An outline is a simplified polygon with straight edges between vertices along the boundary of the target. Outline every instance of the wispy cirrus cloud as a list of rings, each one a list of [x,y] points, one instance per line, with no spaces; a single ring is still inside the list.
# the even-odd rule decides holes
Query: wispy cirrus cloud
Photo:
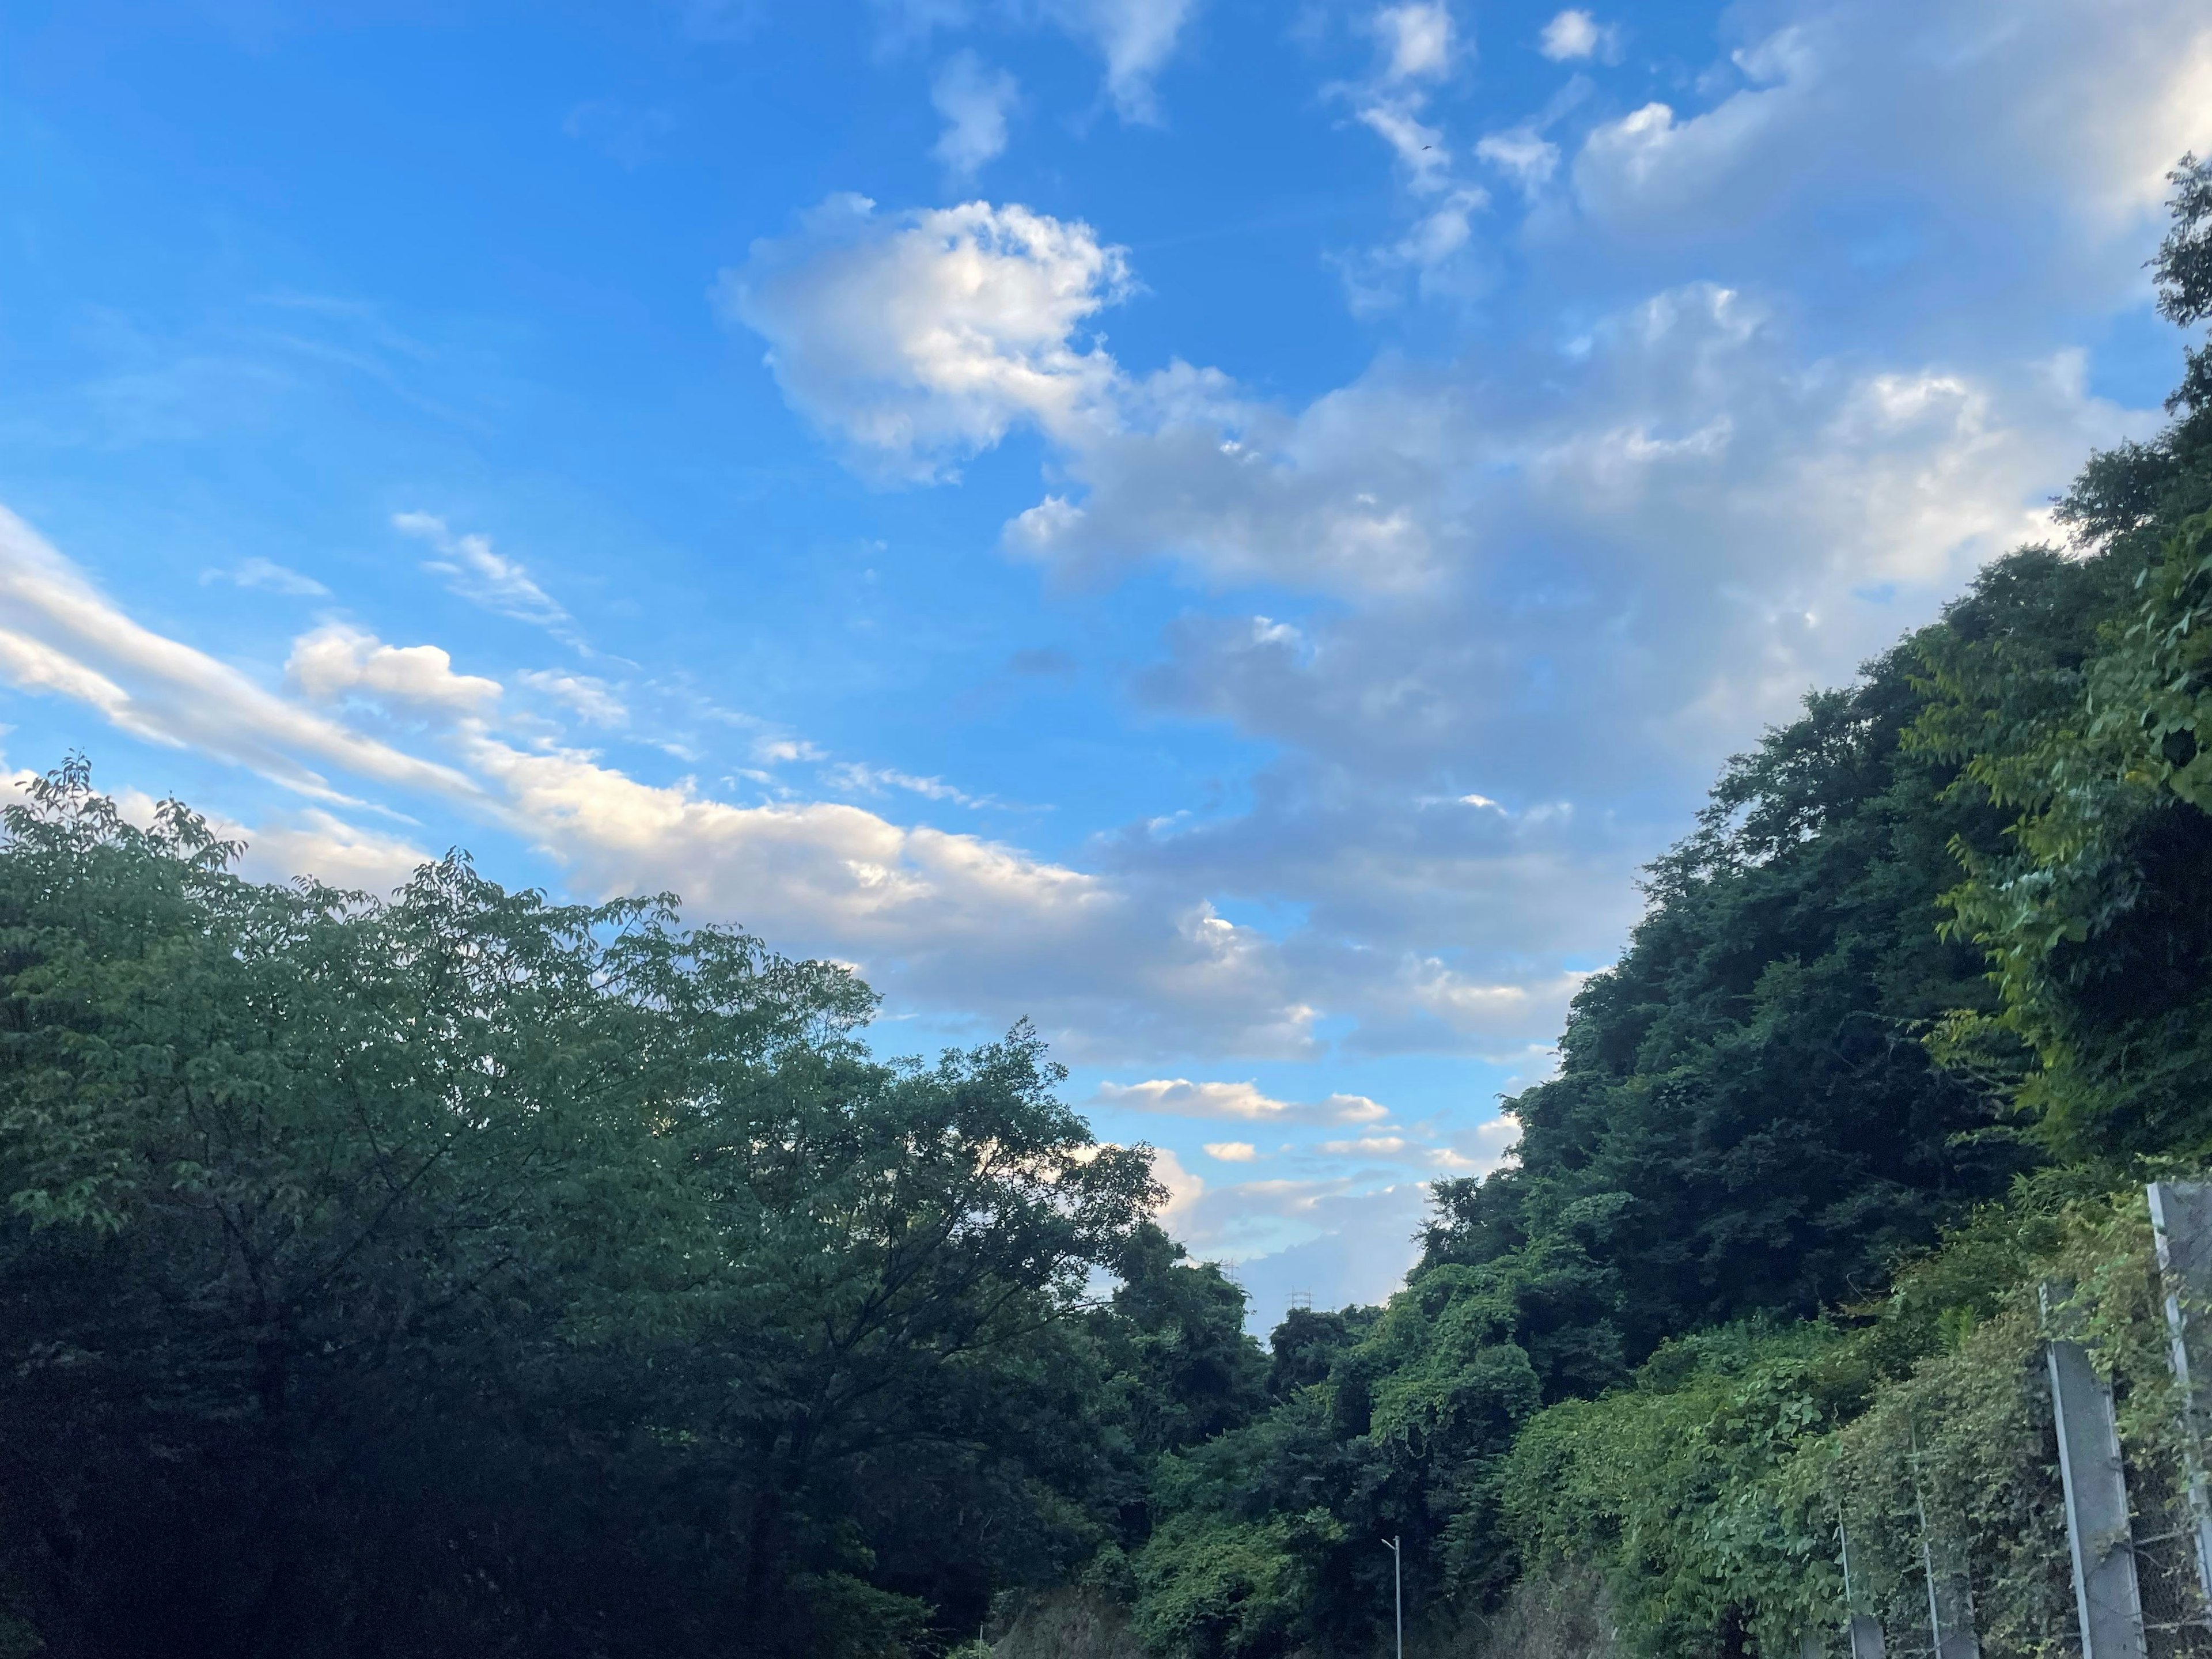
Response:
[[[328,597],[331,590],[320,581],[262,556],[251,556],[227,568],[205,569],[199,577],[203,585],[224,580],[243,588],[258,589],[292,597]]]
[[[514,677],[517,682],[538,692],[595,726],[617,729],[629,724],[631,711],[618,693],[604,680],[592,676],[551,671],[524,671]]]
[[[331,770],[347,774],[359,783],[429,792],[462,802],[482,802],[481,789],[453,766],[419,757],[264,688],[245,673],[132,620],[23,520],[0,507],[0,674],[23,690],[64,696],[94,708],[119,730],[159,745],[192,750],[240,765],[312,799],[332,804],[353,800],[330,781]]]
[[[460,598],[492,612],[543,629],[556,638],[579,649],[585,648],[582,636],[569,612],[542,588],[521,562],[495,551],[489,538],[481,533],[455,533],[441,517],[412,510],[392,515],[393,528],[428,545],[438,556],[423,562],[423,568],[442,577],[449,589]]]

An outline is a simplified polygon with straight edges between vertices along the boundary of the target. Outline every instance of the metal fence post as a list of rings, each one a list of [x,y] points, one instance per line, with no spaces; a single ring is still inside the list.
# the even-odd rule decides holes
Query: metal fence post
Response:
[[[2208,1612],[2212,1612],[2212,1492],[2208,1492],[2204,1451],[2206,1365],[2196,1362],[2191,1350],[2203,1348],[2203,1337],[2190,1327],[2190,1309],[2212,1310],[2212,1182],[2152,1182],[2146,1190],[2163,1286],[2171,1365],[2181,1395],[2182,1444],[2187,1499],[2194,1531],[2195,1553],[2199,1585]]]
[[[2080,1343],[2060,1337],[2046,1345],[2084,1659],[2147,1659],[2147,1643],[2134,1555],[2124,1474],[2112,1395]],[[2041,1290],[2046,1320],[2058,1297],[2048,1283]]]

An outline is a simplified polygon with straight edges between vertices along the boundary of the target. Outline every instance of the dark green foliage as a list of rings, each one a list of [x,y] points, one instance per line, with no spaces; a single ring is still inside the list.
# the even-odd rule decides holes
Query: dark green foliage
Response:
[[[1998,847],[1960,846],[1967,878],[1946,896],[1953,932],[1988,953],[2003,1000],[1988,1017],[1956,1016],[1940,1036],[1936,1052],[1957,1064],[2008,1046],[2020,1052],[2014,1088],[2047,1146],[2070,1158],[2204,1150],[2212,1141],[2205,1079],[2212,1064],[2212,668],[2203,620],[2212,617],[2212,374],[2205,348],[2191,348],[2185,381],[2169,404],[2180,416],[2154,443],[2096,457],[2061,509],[2090,547],[2048,590],[2068,602],[2019,626],[1980,634],[1957,627],[1931,635],[1924,649],[1933,696],[1911,735],[1917,748],[1962,769],[1956,794],[1987,799],[2010,821]],[[2212,317],[2212,168],[2189,157],[2173,174],[2175,223],[2154,263],[2161,313],[2185,325]]]
[[[1028,1034],[928,1066],[875,1063],[852,1038],[873,999],[841,969],[778,959],[743,933],[679,927],[664,901],[577,909],[499,890],[456,860],[424,870],[394,903],[239,882],[199,821],[172,805],[148,832],[122,823],[76,769],[44,781],[9,817],[0,868],[0,1586],[53,1654],[888,1654],[977,1617],[994,1585],[1067,1571],[1109,1530],[1087,1273],[1147,1246],[1152,1188],[1142,1154],[1101,1148],[1051,1091],[1058,1075]]]
[[[1852,690],[1814,696],[1804,717],[1729,766],[1697,832],[1651,869],[1652,907],[1622,960],[1577,997],[1557,1077],[1513,1103],[1523,1125],[1520,1165],[1479,1196],[1461,1184],[1443,1188],[1425,1260],[1513,1262],[1530,1352],[1554,1398],[1609,1384],[1671,1334],[1761,1314],[1803,1314],[1881,1284],[1887,1262],[1976,1200],[1998,1194],[2021,1160],[2002,1141],[1967,1136],[1990,1125],[1995,1103],[1972,1085],[1932,1065],[1918,1037],[1945,1011],[1987,1000],[1979,951],[1936,937],[1937,899],[1956,879],[1949,842],[1994,842],[2002,823],[1990,811],[1947,799],[1948,771],[1900,748],[1899,738],[1920,708],[1909,649],[1878,661]]]
[[[1123,1400],[1134,1445],[1146,1456],[1180,1449],[1239,1427],[1266,1405],[1267,1361],[1244,1331],[1245,1295],[1214,1263],[1191,1264],[1184,1249],[1152,1223],[1141,1225],[1113,1264],[1121,1282],[1111,1300],[1112,1318],[1099,1322],[1102,1344],[1115,1390]]]
[[[1378,1313],[1376,1310],[1350,1307],[1333,1312],[1294,1308],[1274,1330],[1271,1338],[1272,1361],[1267,1381],[1268,1394],[1278,1401],[1286,1400],[1304,1389],[1328,1381],[1337,1357],[1371,1329]]]

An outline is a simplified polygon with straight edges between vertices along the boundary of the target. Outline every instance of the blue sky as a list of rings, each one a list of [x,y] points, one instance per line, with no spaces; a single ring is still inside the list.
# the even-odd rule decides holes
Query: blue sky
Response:
[[[922,1052],[1036,1019],[1103,1135],[1161,1146],[1175,1228],[1204,1255],[1236,1259],[1265,1321],[1298,1288],[1323,1303],[1382,1295],[1406,1265],[1425,1180],[1494,1167],[1512,1139],[1497,1097],[1541,1073],[1573,986],[1615,955],[1638,909],[1633,871],[1682,830],[1716,765],[2027,538],[2089,447],[2151,429],[2179,357],[2143,286],[2168,166],[2212,143],[2212,20],[2194,0],[1873,0],[1624,8],[1221,0],[699,0],[530,7],[443,0],[24,4],[0,28],[0,719],[11,769],[89,752],[101,783],[140,802],[173,791],[250,837],[249,868],[386,888],[418,859],[462,844],[495,877],[584,898],[665,888],[789,950],[856,963],[885,994],[884,1048]]]

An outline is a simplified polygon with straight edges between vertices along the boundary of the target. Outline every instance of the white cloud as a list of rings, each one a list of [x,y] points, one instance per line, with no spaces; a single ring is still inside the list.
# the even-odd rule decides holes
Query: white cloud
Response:
[[[1396,1290],[1419,1253],[1413,1239],[1426,1208],[1426,1183],[1406,1181],[1357,1192],[1338,1183],[1300,1194],[1279,1227],[1295,1235],[1240,1261],[1237,1273],[1249,1297],[1249,1323],[1261,1336],[1282,1317],[1293,1300],[1318,1309],[1381,1303]],[[1237,1229],[1237,1236],[1249,1237],[1256,1229]]]
[[[253,826],[217,822],[218,833],[246,841],[246,851],[240,866],[244,873],[259,880],[283,880],[310,876],[331,886],[357,890],[380,896],[388,895],[434,857],[402,836],[364,829],[319,809],[307,809],[295,814],[278,815]]]
[[[1078,331],[1130,283],[1125,260],[1085,227],[986,204],[885,219],[858,203],[828,209],[802,237],[763,246],[726,284],[735,310],[771,341],[771,360],[793,403],[854,447],[863,467],[921,478],[1030,423],[1056,445],[1060,489],[1008,525],[1011,548],[1059,565],[1095,568],[1165,555],[1225,582],[1260,579],[1371,595],[1425,592],[1492,566],[1496,550],[1565,532],[1583,544],[1601,519],[1635,538],[1645,528],[1622,515],[1631,500],[1675,490],[1748,520],[1784,508],[1783,484],[1815,484],[1817,499],[1891,545],[1876,572],[1946,584],[2029,523],[2027,505],[2063,479],[2084,437],[2110,438],[2112,422],[2079,394],[2034,393],[2042,431],[2001,422],[1990,387],[1942,366],[1858,371],[1794,360],[1759,307],[1725,289],[1692,284],[1620,313],[1564,362],[1528,342],[1525,374],[1465,378],[1389,363],[1294,412],[1253,399],[1220,374],[1179,363],[1140,379]],[[1798,584],[1798,567],[1771,558],[1776,526],[1761,521],[1756,543],[1719,539],[1712,549],[1758,592]],[[1920,482],[1901,497],[1874,491],[1863,471],[1923,468]],[[1456,200],[1429,227],[1445,249],[1464,241],[1468,201]],[[1845,546],[1823,555],[1845,586],[1867,578]],[[1524,520],[1520,544],[1505,537],[1500,512]],[[1933,517],[1899,510],[1923,500]]]
[[[1009,548],[1069,572],[1099,574],[1163,559],[1221,586],[1256,581],[1341,599],[1296,627],[1198,610],[1139,685],[1154,708],[1215,720],[1279,749],[1253,811],[1200,830],[1135,833],[1108,842],[1108,873],[1131,890],[1310,904],[1311,921],[1265,952],[1284,972],[1285,1002],[1355,1017],[1354,1052],[1428,1048],[1518,1058],[1550,1036],[1577,981],[1565,963],[1605,959],[1634,913],[1628,878],[1662,830],[1609,815],[1626,763],[1651,791],[1655,820],[1668,823],[1714,760],[1926,615],[1983,561],[2047,527],[2046,504],[2086,452],[2152,421],[2089,396],[2078,363],[1908,350],[1821,356],[1788,325],[1788,310],[1724,285],[1692,282],[1579,318],[1565,339],[1534,331],[1456,363],[1386,358],[1350,384],[1297,407],[1258,398],[1219,373],[1183,363],[1137,374],[1083,331],[1133,278],[1092,234],[1027,215],[1035,234],[1000,234],[1025,210],[974,204],[961,228],[865,212],[780,244],[732,283],[772,280],[809,295],[856,289],[833,311],[754,306],[795,404],[878,465],[924,477],[1024,423],[1050,445],[1051,493],[1006,526]],[[1498,136],[1486,161],[1540,173],[1545,143],[1534,125]],[[1474,786],[1508,811],[1443,810]],[[851,374],[800,371],[843,355],[870,365]],[[1778,46],[1760,70],[1786,77],[1790,54]],[[1456,778],[1455,757],[1477,757],[1483,775]]]
[[[1106,92],[1123,120],[1154,124],[1161,118],[1154,81],[1173,55],[1182,31],[1197,10],[1196,0],[1042,0],[1044,12],[1072,33],[1093,44],[1106,61]]]
[[[763,736],[754,740],[750,749],[751,758],[763,766],[825,760],[828,757],[812,743],[805,739],[786,737]]]
[[[1378,1121],[1389,1116],[1387,1109],[1366,1097],[1338,1093],[1313,1103],[1286,1102],[1267,1096],[1250,1082],[1191,1081],[1184,1079],[1160,1079],[1126,1085],[1102,1082],[1092,1099],[1095,1105],[1189,1118],[1238,1120],[1283,1123],[1350,1124]]]
[[[1238,1052],[1291,1058],[1311,1052],[1314,1011],[1297,1001],[1278,957],[1263,938],[1192,905],[1035,858],[998,842],[894,823],[856,807],[818,801],[742,807],[702,795],[690,785],[648,786],[579,751],[521,751],[483,732],[461,728],[460,750],[472,775],[501,800],[501,816],[561,864],[575,888],[595,896],[672,889],[700,915],[736,919],[788,949],[859,962],[878,987],[918,1004],[1003,1023],[1026,1012],[1076,1057],[1112,1058],[1133,1052]]]
[[[1605,36],[1589,11],[1577,9],[1562,9],[1545,26],[1540,39],[1540,50],[1546,58],[1556,61],[1586,59],[1597,53]]]
[[[1402,176],[1413,221],[1401,234],[1376,246],[1328,256],[1344,278],[1348,301],[1356,313],[1375,313],[1401,304],[1410,289],[1426,298],[1465,302],[1479,298],[1492,279],[1474,241],[1472,216],[1490,204],[1486,189],[1459,173],[1455,147],[1431,106],[1435,84],[1449,77],[1457,60],[1471,52],[1457,38],[1453,15],[1443,0],[1412,0],[1377,9],[1365,22],[1382,48],[1377,65],[1365,78],[1323,87],[1324,97],[1349,104],[1355,120],[1386,142]]]
[[[294,597],[327,597],[331,590],[319,581],[264,557],[252,556],[226,569],[210,568],[201,573],[202,584],[224,580],[241,587],[260,589]]]
[[[365,633],[341,624],[331,624],[296,639],[286,666],[287,683],[313,702],[337,702],[350,697],[362,697],[416,713],[453,717],[483,714],[501,697],[503,689],[492,679],[453,673],[450,654],[436,646],[392,647]]]
[[[1105,94],[1123,120],[1152,125],[1162,119],[1154,80],[1172,58],[1184,30],[1199,9],[1198,0],[875,0],[875,9],[886,24],[887,44],[896,47],[927,40],[935,31],[963,29],[990,20],[1018,25],[1039,20],[1054,26],[1097,52],[1105,63]]]
[[[515,748],[473,714],[492,702],[495,683],[456,674],[437,647],[390,647],[366,635],[336,628],[306,636],[291,665],[295,686],[327,698],[388,700],[450,717],[421,732],[447,757],[427,761],[361,732],[128,620],[20,520],[0,514],[0,675],[21,688],[76,699],[131,734],[246,765],[321,802],[348,800],[307,762],[314,758],[381,786],[411,790],[536,844],[586,896],[674,890],[698,918],[743,921],[785,949],[861,963],[878,986],[916,1006],[1002,1025],[1026,1013],[1073,1057],[1121,1061],[1133,1054],[1241,1054],[1290,1060],[1313,1053],[1316,1010],[1299,1000],[1277,947],[1183,894],[1146,889],[1040,859],[999,842],[894,823],[855,806],[818,801],[744,807],[703,795],[691,781],[648,785],[580,750]],[[363,850],[356,837],[350,867],[397,868],[414,849]],[[331,821],[313,820],[291,834],[334,836]]]
[[[1427,194],[1445,187],[1450,179],[1452,157],[1441,131],[1419,119],[1419,105],[1408,100],[1371,103],[1358,110],[1358,119],[1383,137],[1407,173],[1413,191]]]
[[[1385,47],[1384,76],[1392,81],[1438,78],[1449,72],[1453,53],[1454,34],[1451,15],[1441,0],[1423,0],[1419,3],[1389,6],[1376,13],[1373,25]]]
[[[1489,194],[1479,186],[1461,185],[1425,212],[1396,242],[1369,251],[1364,258],[1340,260],[1353,311],[1363,313],[1386,309],[1401,301],[1403,276],[1412,272],[1416,290],[1427,298],[1449,297],[1470,300],[1480,298],[1489,281],[1480,266],[1463,258],[1474,242],[1474,216],[1489,205]]]
[[[1515,1156],[1521,1125],[1510,1114],[1502,1114],[1475,1125],[1460,1127],[1445,1140],[1438,1140],[1437,1125],[1423,1124],[1407,1129],[1318,1142],[1310,1151],[1327,1158],[1372,1165],[1395,1165],[1431,1171],[1440,1176],[1485,1176],[1510,1162]]]
[[[1250,1163],[1257,1158],[1257,1151],[1253,1143],[1243,1141],[1205,1142],[1204,1150],[1208,1156],[1218,1161],[1229,1163]]]
[[[594,726],[611,729],[628,724],[630,711],[617,694],[605,681],[594,677],[554,671],[526,671],[516,676],[517,680],[566,708]]]
[[[441,556],[424,562],[423,568],[445,578],[449,589],[460,597],[495,613],[540,627],[567,644],[582,644],[569,613],[541,588],[522,564],[495,551],[488,537],[474,533],[455,535],[443,520],[423,512],[395,514],[392,521],[397,530],[428,544]]]
[[[1557,169],[1560,158],[1559,148],[1525,126],[1486,136],[1475,145],[1475,154],[1511,178],[1523,191],[1532,193],[1550,181]]]
[[[1202,1177],[1187,1170],[1173,1150],[1156,1147],[1153,1152],[1152,1170],[1154,1177],[1166,1190],[1169,1197],[1158,1213],[1158,1219],[1172,1234],[1182,1237],[1187,1219],[1206,1194],[1206,1183]]]
[[[946,125],[932,152],[956,180],[971,180],[981,167],[1004,152],[1008,143],[1008,118],[1018,101],[1018,84],[1008,71],[987,68],[973,51],[957,52],[941,66],[932,85],[932,104]]]
[[[1403,1135],[1372,1135],[1352,1139],[1325,1141],[1319,1143],[1317,1150],[1332,1157],[1393,1158],[1407,1151],[1412,1143]]]
[[[949,801],[963,806],[978,807],[1000,805],[993,798],[972,795],[938,777],[911,775],[895,769],[873,767],[857,763],[839,763],[823,769],[823,780],[835,788],[878,795],[888,789],[903,790],[930,799]]]
[[[1126,295],[1130,283],[1123,250],[1102,244],[1086,224],[984,203],[880,217],[862,197],[835,197],[808,216],[796,237],[756,242],[745,266],[722,273],[720,293],[726,309],[769,341],[768,362],[793,404],[848,444],[863,469],[915,481],[950,476],[957,462],[994,444],[1018,423],[1064,435],[1111,418],[1117,372],[1110,356],[1076,338],[1092,315]]]
[[[419,759],[267,691],[244,674],[137,623],[114,607],[81,573],[19,518],[0,507],[0,675],[23,689],[64,695],[94,707],[119,729],[153,743],[197,750],[251,769],[307,796],[334,802],[345,800],[317,767],[332,766],[385,787],[427,790],[465,800],[477,798],[477,787],[451,767]]]
[[[1925,213],[1973,215],[1982,223],[2028,215],[2070,220],[2069,234],[2051,239],[2031,274],[2042,283],[2079,283],[2085,272],[2099,271],[2114,299],[2140,289],[2136,234],[2159,210],[2165,172],[2181,152],[2212,140],[2212,22],[2192,0],[2123,0],[2089,9],[2066,0],[2021,0],[1997,18],[1977,5],[1887,1],[1849,8],[1800,9],[1731,54],[1735,87],[1708,108],[1691,114],[1656,101],[1591,131],[1573,173],[1586,211],[1617,230],[1674,236],[1742,224],[1785,206],[1814,216],[1838,192],[1874,175],[1917,197]],[[1791,231],[1770,222],[1770,234],[1786,240]]]
[[[1231,718],[1249,731],[1368,775],[1424,779],[1443,756],[1482,754],[1494,768],[1484,793],[1508,783],[1523,799],[1599,781],[1562,769],[1612,762],[1578,738],[1601,708],[1633,713],[1635,750],[1649,763],[1742,739],[1747,723],[1784,715],[1805,686],[1844,675],[1997,552],[2047,531],[2046,504],[2089,448],[2149,423],[2090,397],[2063,362],[1968,370],[1941,363],[1883,368],[1804,359],[1786,331],[1741,294],[1696,284],[1630,307],[1596,328],[1576,352],[1468,384],[1389,366],[1280,423],[1249,424],[1246,463],[1152,434],[1070,462],[1095,482],[1091,497],[1048,526],[1060,557],[1166,550],[1224,578],[1262,565],[1280,581],[1321,576],[1297,539],[1312,531],[1315,496],[1365,497],[1390,516],[1401,558],[1332,561],[1326,574],[1366,588],[1363,604],[1291,651],[1227,623],[1180,633],[1174,668],[1152,681],[1169,706]],[[1316,477],[1287,463],[1312,456]]]

